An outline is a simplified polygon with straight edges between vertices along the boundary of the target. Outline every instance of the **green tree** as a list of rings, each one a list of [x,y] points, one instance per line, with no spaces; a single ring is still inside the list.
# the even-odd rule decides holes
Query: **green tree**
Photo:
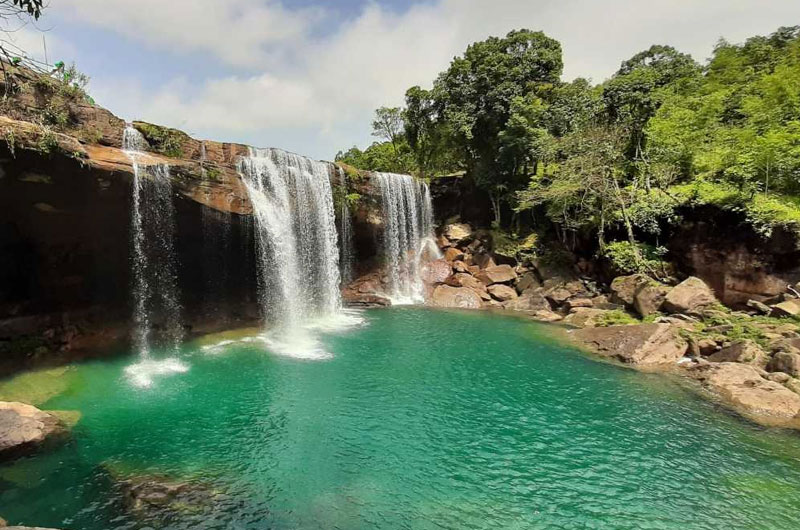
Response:
[[[520,146],[530,144],[530,138],[519,139],[519,132],[526,136],[534,129],[541,127],[542,114],[529,111],[540,93],[544,94],[559,82],[563,67],[560,43],[542,33],[525,30],[511,31],[505,38],[492,37],[469,46],[462,57],[455,58],[447,70],[438,77],[434,86],[435,97],[443,108],[442,113],[458,147],[456,152],[471,178],[489,194],[493,205],[495,224],[501,223],[501,206],[527,179],[521,177],[519,170],[527,166],[523,162],[529,155],[520,156]],[[506,156],[501,156],[501,148],[505,149]],[[513,131],[507,131],[510,120]]]

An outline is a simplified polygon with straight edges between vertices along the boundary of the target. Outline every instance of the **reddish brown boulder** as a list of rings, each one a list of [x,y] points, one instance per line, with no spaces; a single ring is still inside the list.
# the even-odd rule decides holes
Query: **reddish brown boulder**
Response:
[[[486,268],[475,276],[486,285],[490,285],[496,283],[506,283],[515,280],[517,276],[512,267],[508,265],[498,265]]]
[[[642,367],[649,366],[673,364],[686,353],[688,346],[687,342],[681,337],[677,327],[667,324],[638,324],[606,327],[602,328],[587,328],[574,331],[573,336],[580,342],[588,346],[601,355],[618,359],[623,362]]]
[[[476,309],[482,307],[482,301],[479,295],[473,289],[462,287],[453,287],[446,285],[439,285],[434,291],[432,298],[432,305],[439,307],[462,308]]]
[[[783,424],[796,422],[800,409],[800,396],[780,384],[763,378],[755,367],[746,364],[725,362],[723,363],[702,363],[688,368],[688,373],[735,408],[755,420],[767,424]]]
[[[704,308],[717,302],[717,299],[709,286],[701,279],[694,277],[690,277],[685,280],[673,288],[666,296],[663,305],[663,309],[670,313],[695,313]]]
[[[36,450],[47,443],[62,437],[66,434],[66,427],[58,418],[33,406],[17,402],[0,402],[0,460],[14,458]]]
[[[463,260],[464,256],[463,252],[454,247],[448,247],[444,252],[444,259],[449,262],[453,262]]]
[[[708,360],[714,362],[735,362],[749,364],[762,368],[766,366],[769,358],[766,352],[754,342],[749,340],[743,340],[737,342],[714,353],[708,357]]]
[[[518,297],[516,290],[509,286],[501,284],[490,285],[487,289],[488,293],[495,299],[499,301],[504,302],[515,299]]]
[[[422,268],[421,274],[423,281],[429,283],[442,283],[451,275],[452,269],[449,263],[443,259],[432,261],[426,264]]]

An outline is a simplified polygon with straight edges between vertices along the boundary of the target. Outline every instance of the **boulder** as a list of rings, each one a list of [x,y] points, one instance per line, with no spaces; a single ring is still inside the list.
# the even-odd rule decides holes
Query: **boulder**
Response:
[[[718,395],[737,409],[755,419],[764,420],[792,420],[800,413],[800,396],[778,383],[763,378],[755,367],[745,364],[724,362],[722,363],[702,363],[689,368],[688,373],[701,382],[704,386]]]
[[[578,308],[588,308],[593,307],[593,300],[586,298],[574,298],[566,301],[566,306],[568,310],[572,310]]]
[[[736,342],[729,346],[725,347],[709,356],[708,360],[714,362],[735,362],[749,364],[762,368],[767,365],[768,357],[767,353],[757,344],[750,340],[742,340]]]
[[[663,309],[670,313],[696,313],[705,307],[718,302],[711,288],[701,279],[694,277],[690,277],[685,280],[673,288],[666,296],[663,305]]]
[[[467,264],[462,261],[458,260],[454,262],[453,261],[452,267],[454,271],[462,273],[467,273],[469,272],[469,268]]]
[[[777,317],[788,317],[800,315],[800,300],[796,299],[791,299],[772,306],[771,315]]]
[[[649,282],[650,280],[646,275],[640,274],[633,274],[635,275],[622,276],[615,278],[610,285],[611,295],[611,301],[618,304],[622,304],[628,306],[633,306],[636,292],[641,285]]]
[[[456,248],[454,247],[448,247],[444,252],[444,258],[447,262],[451,262],[460,261],[464,259],[464,253]]]
[[[517,276],[512,267],[508,265],[497,265],[495,266],[486,268],[476,275],[477,278],[487,285],[498,283],[506,283],[515,280]]]
[[[30,405],[17,402],[0,402],[0,460],[8,459],[23,455],[35,450],[47,443],[63,438],[67,431],[63,423],[55,416]]]
[[[444,228],[443,235],[451,242],[459,242],[472,236],[473,230],[469,224],[463,223],[454,223],[448,225]]]
[[[575,330],[572,334],[578,341],[593,349],[600,355],[617,359],[625,363],[640,367],[674,364],[686,353],[688,346],[687,342],[680,336],[679,328],[668,324],[637,324]]]
[[[700,339],[697,343],[698,349],[698,353],[702,356],[706,357],[711,355],[718,351],[720,348],[718,343],[711,339],[706,338]]]
[[[546,292],[545,297],[555,306],[559,306],[563,304],[572,296],[572,292],[567,289],[563,287],[557,287],[559,288],[552,289]]]
[[[442,249],[446,248],[450,246],[451,246],[451,242],[443,235],[439,235],[436,239],[437,245]]]
[[[562,320],[566,323],[581,328],[591,328],[597,326],[601,317],[607,313],[606,310],[584,307],[580,307],[575,309]]]
[[[771,307],[757,300],[749,299],[745,305],[757,313],[763,315],[769,315],[773,309]]]
[[[422,268],[421,272],[421,276],[424,282],[429,283],[442,283],[452,274],[452,269],[449,263],[443,259],[438,259],[425,264]]]
[[[499,301],[504,302],[518,298],[517,293],[515,289],[509,286],[502,284],[496,284],[488,286],[487,290],[491,297]]]
[[[432,305],[439,307],[462,308],[476,309],[482,307],[482,301],[480,296],[472,289],[464,287],[452,287],[448,285],[438,285],[434,291],[432,297]]]
[[[640,285],[634,293],[633,306],[637,313],[644,318],[659,311],[667,295],[670,291],[670,287],[653,281],[649,281]]]
[[[507,302],[504,307],[508,309],[532,314],[538,311],[551,311],[551,307],[548,301],[539,293],[532,290],[528,290],[520,296]]]
[[[528,272],[520,276],[517,281],[515,286],[519,294],[521,294],[530,288],[537,287],[539,286],[539,282],[534,273]]]
[[[563,317],[557,313],[547,309],[541,309],[533,312],[531,317],[537,320],[545,322],[555,322],[563,320]]]
[[[474,255],[473,256],[472,263],[482,269],[484,269],[497,266],[492,257],[488,254],[484,253],[479,253]]]
[[[795,377],[800,376],[800,354],[791,352],[779,351],[772,358],[767,366],[767,370],[771,372],[782,372]]]
[[[780,384],[785,384],[793,378],[786,373],[782,372],[775,372],[773,373],[769,373],[766,377],[768,380],[776,382]]]

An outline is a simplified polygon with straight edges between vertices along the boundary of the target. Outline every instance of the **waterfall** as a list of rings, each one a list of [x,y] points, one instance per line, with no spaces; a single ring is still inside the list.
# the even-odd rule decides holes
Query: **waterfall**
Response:
[[[431,198],[428,185],[409,176],[387,173],[375,173],[374,182],[381,194],[384,225],[383,246],[383,255],[389,282],[389,296],[393,303],[398,304],[421,302],[424,298],[424,286],[420,276],[422,259],[425,252],[434,247],[433,241],[433,212]]]
[[[154,362],[150,356],[155,345],[173,353],[177,351],[183,338],[174,253],[174,240],[175,227],[169,166],[165,164],[145,165],[141,164],[147,144],[143,136],[131,124],[126,124],[123,136],[123,150],[132,162],[133,171],[131,226],[131,237],[132,257],[131,262],[133,313],[133,343],[140,356],[140,363],[129,367],[128,371],[137,385],[149,386],[153,374],[186,370],[181,364],[172,358]],[[158,336],[154,338],[154,331],[158,331]]]
[[[239,160],[239,170],[254,210],[254,229],[259,269],[259,300],[265,319],[272,328],[265,336],[270,349],[278,353],[305,358],[329,358],[309,329],[329,328],[344,324],[348,320],[341,307],[339,265],[335,217],[330,180],[330,168],[328,164],[277,149],[251,149],[250,155]]]
[[[348,186],[346,173],[343,169],[337,166],[336,168],[338,175],[339,185],[342,192],[340,208],[339,207],[340,237],[340,271],[342,284],[348,284],[353,278],[353,239],[351,214],[347,199],[347,194]]]

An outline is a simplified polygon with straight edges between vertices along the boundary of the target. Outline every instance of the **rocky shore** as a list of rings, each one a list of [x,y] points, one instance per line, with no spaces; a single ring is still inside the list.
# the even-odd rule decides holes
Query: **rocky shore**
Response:
[[[582,273],[579,268],[552,264],[544,258],[523,259],[495,251],[490,231],[476,230],[466,223],[452,223],[441,228],[437,238],[443,257],[428,263],[422,272],[427,286],[426,303],[434,307],[499,310],[525,314],[531,319],[564,325],[576,344],[596,354],[639,370],[676,374],[694,381],[703,394],[717,400],[746,417],[763,425],[800,428],[800,319],[800,286],[787,286],[786,292],[763,301],[748,300],[747,311],[732,310],[721,303],[710,286],[699,278],[690,276],[679,282],[663,283],[641,274],[616,277],[608,286]],[[358,279],[345,290],[347,299],[357,305],[389,305],[385,296],[386,278],[378,271]]]

